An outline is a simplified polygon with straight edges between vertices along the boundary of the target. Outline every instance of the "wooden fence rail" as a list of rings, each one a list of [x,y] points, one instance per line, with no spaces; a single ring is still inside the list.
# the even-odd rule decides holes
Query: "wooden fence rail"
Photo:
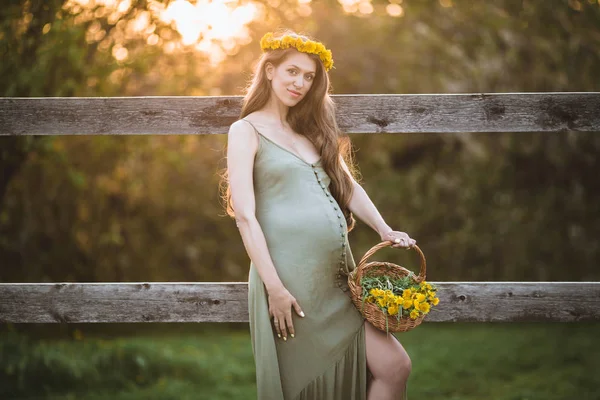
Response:
[[[0,285],[0,323],[108,323],[153,322],[248,322],[247,283],[5,283]],[[437,285],[440,303],[425,319],[429,322],[524,322],[553,321],[557,322],[600,321],[600,282],[431,282]]]
[[[335,95],[338,123],[345,132],[354,133],[474,132],[529,132],[600,131],[600,92],[563,92],[559,93],[504,93],[401,95]],[[6,98],[0,98],[0,135],[58,135],[189,134],[226,134],[229,125],[239,118],[241,97],[177,97]]]
[[[600,132],[600,92],[563,92],[559,93],[499,93],[404,95],[335,95],[338,123],[346,133],[404,133],[429,132],[452,133],[481,132]],[[247,322],[247,283],[158,283],[22,283],[0,284],[0,322],[26,323],[141,322]],[[81,135],[178,134],[223,134],[240,114],[241,96],[221,97],[0,98],[0,135]],[[533,321],[600,321],[600,282],[438,282],[440,303],[426,320],[430,322],[459,321],[500,322]]]

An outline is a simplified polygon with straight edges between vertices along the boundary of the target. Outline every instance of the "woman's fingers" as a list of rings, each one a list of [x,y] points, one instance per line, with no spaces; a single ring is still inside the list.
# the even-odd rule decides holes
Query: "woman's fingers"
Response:
[[[277,336],[285,341],[288,339],[288,333],[293,339],[295,336],[295,330],[292,317],[292,307],[299,316],[304,317],[304,313],[295,298],[290,294],[289,293],[282,299],[274,299],[269,298],[270,306],[270,313],[273,317],[273,322]]]
[[[295,299],[294,298],[293,305],[293,306],[296,312],[299,316],[304,317],[305,315],[301,308]]]
[[[287,315],[286,314],[286,319],[287,329],[291,337],[294,338],[295,334],[295,332],[293,324],[291,312]]]
[[[287,317],[283,316],[279,322],[280,330],[282,339],[285,341],[287,341],[288,332],[287,331],[286,325]]]
[[[278,337],[281,338],[281,331],[278,318],[276,317],[274,317],[273,322],[274,327]]]
[[[393,242],[392,247],[397,248],[406,248],[406,249],[410,248],[416,244],[416,240],[412,239],[407,233],[403,232],[394,231],[390,233],[390,240]]]

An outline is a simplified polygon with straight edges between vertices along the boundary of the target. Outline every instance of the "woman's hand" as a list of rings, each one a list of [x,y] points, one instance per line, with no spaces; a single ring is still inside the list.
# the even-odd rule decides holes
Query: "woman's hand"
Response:
[[[380,236],[382,241],[390,241],[394,243],[391,247],[398,248],[404,248],[408,249],[416,244],[416,240],[410,238],[408,234],[404,232],[396,231],[390,231]]]
[[[272,318],[275,329],[279,338],[283,338],[286,342],[288,331],[293,339],[295,334],[292,318],[291,308],[293,307],[297,314],[304,318],[304,314],[296,300],[285,287],[284,287],[268,292],[269,313]]]

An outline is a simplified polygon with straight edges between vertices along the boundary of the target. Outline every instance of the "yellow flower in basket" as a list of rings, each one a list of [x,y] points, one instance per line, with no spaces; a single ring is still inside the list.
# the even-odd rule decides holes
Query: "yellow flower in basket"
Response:
[[[436,295],[437,288],[425,280],[426,269],[424,256],[420,249],[415,245],[411,248],[418,252],[421,257],[421,269],[418,276],[405,268],[389,263],[369,262],[367,265],[367,260],[377,249],[389,246],[392,242],[381,242],[366,253],[348,279],[353,302],[366,319],[377,328],[389,332],[404,332],[418,326],[433,307],[439,305],[439,299]]]
[[[424,312],[422,313],[427,314],[430,310],[430,304],[426,302],[419,304],[419,311]]]

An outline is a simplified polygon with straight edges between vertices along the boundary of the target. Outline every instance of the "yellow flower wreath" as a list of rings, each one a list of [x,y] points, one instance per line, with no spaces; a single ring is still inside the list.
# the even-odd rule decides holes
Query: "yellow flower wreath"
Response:
[[[272,32],[268,32],[262,37],[260,43],[261,49],[264,51],[280,49],[286,49],[291,47],[295,48],[300,52],[318,55],[327,71],[329,71],[333,66],[332,52],[325,47],[322,43],[310,40],[305,41],[300,37],[289,35],[285,35],[279,38],[275,38]]]

